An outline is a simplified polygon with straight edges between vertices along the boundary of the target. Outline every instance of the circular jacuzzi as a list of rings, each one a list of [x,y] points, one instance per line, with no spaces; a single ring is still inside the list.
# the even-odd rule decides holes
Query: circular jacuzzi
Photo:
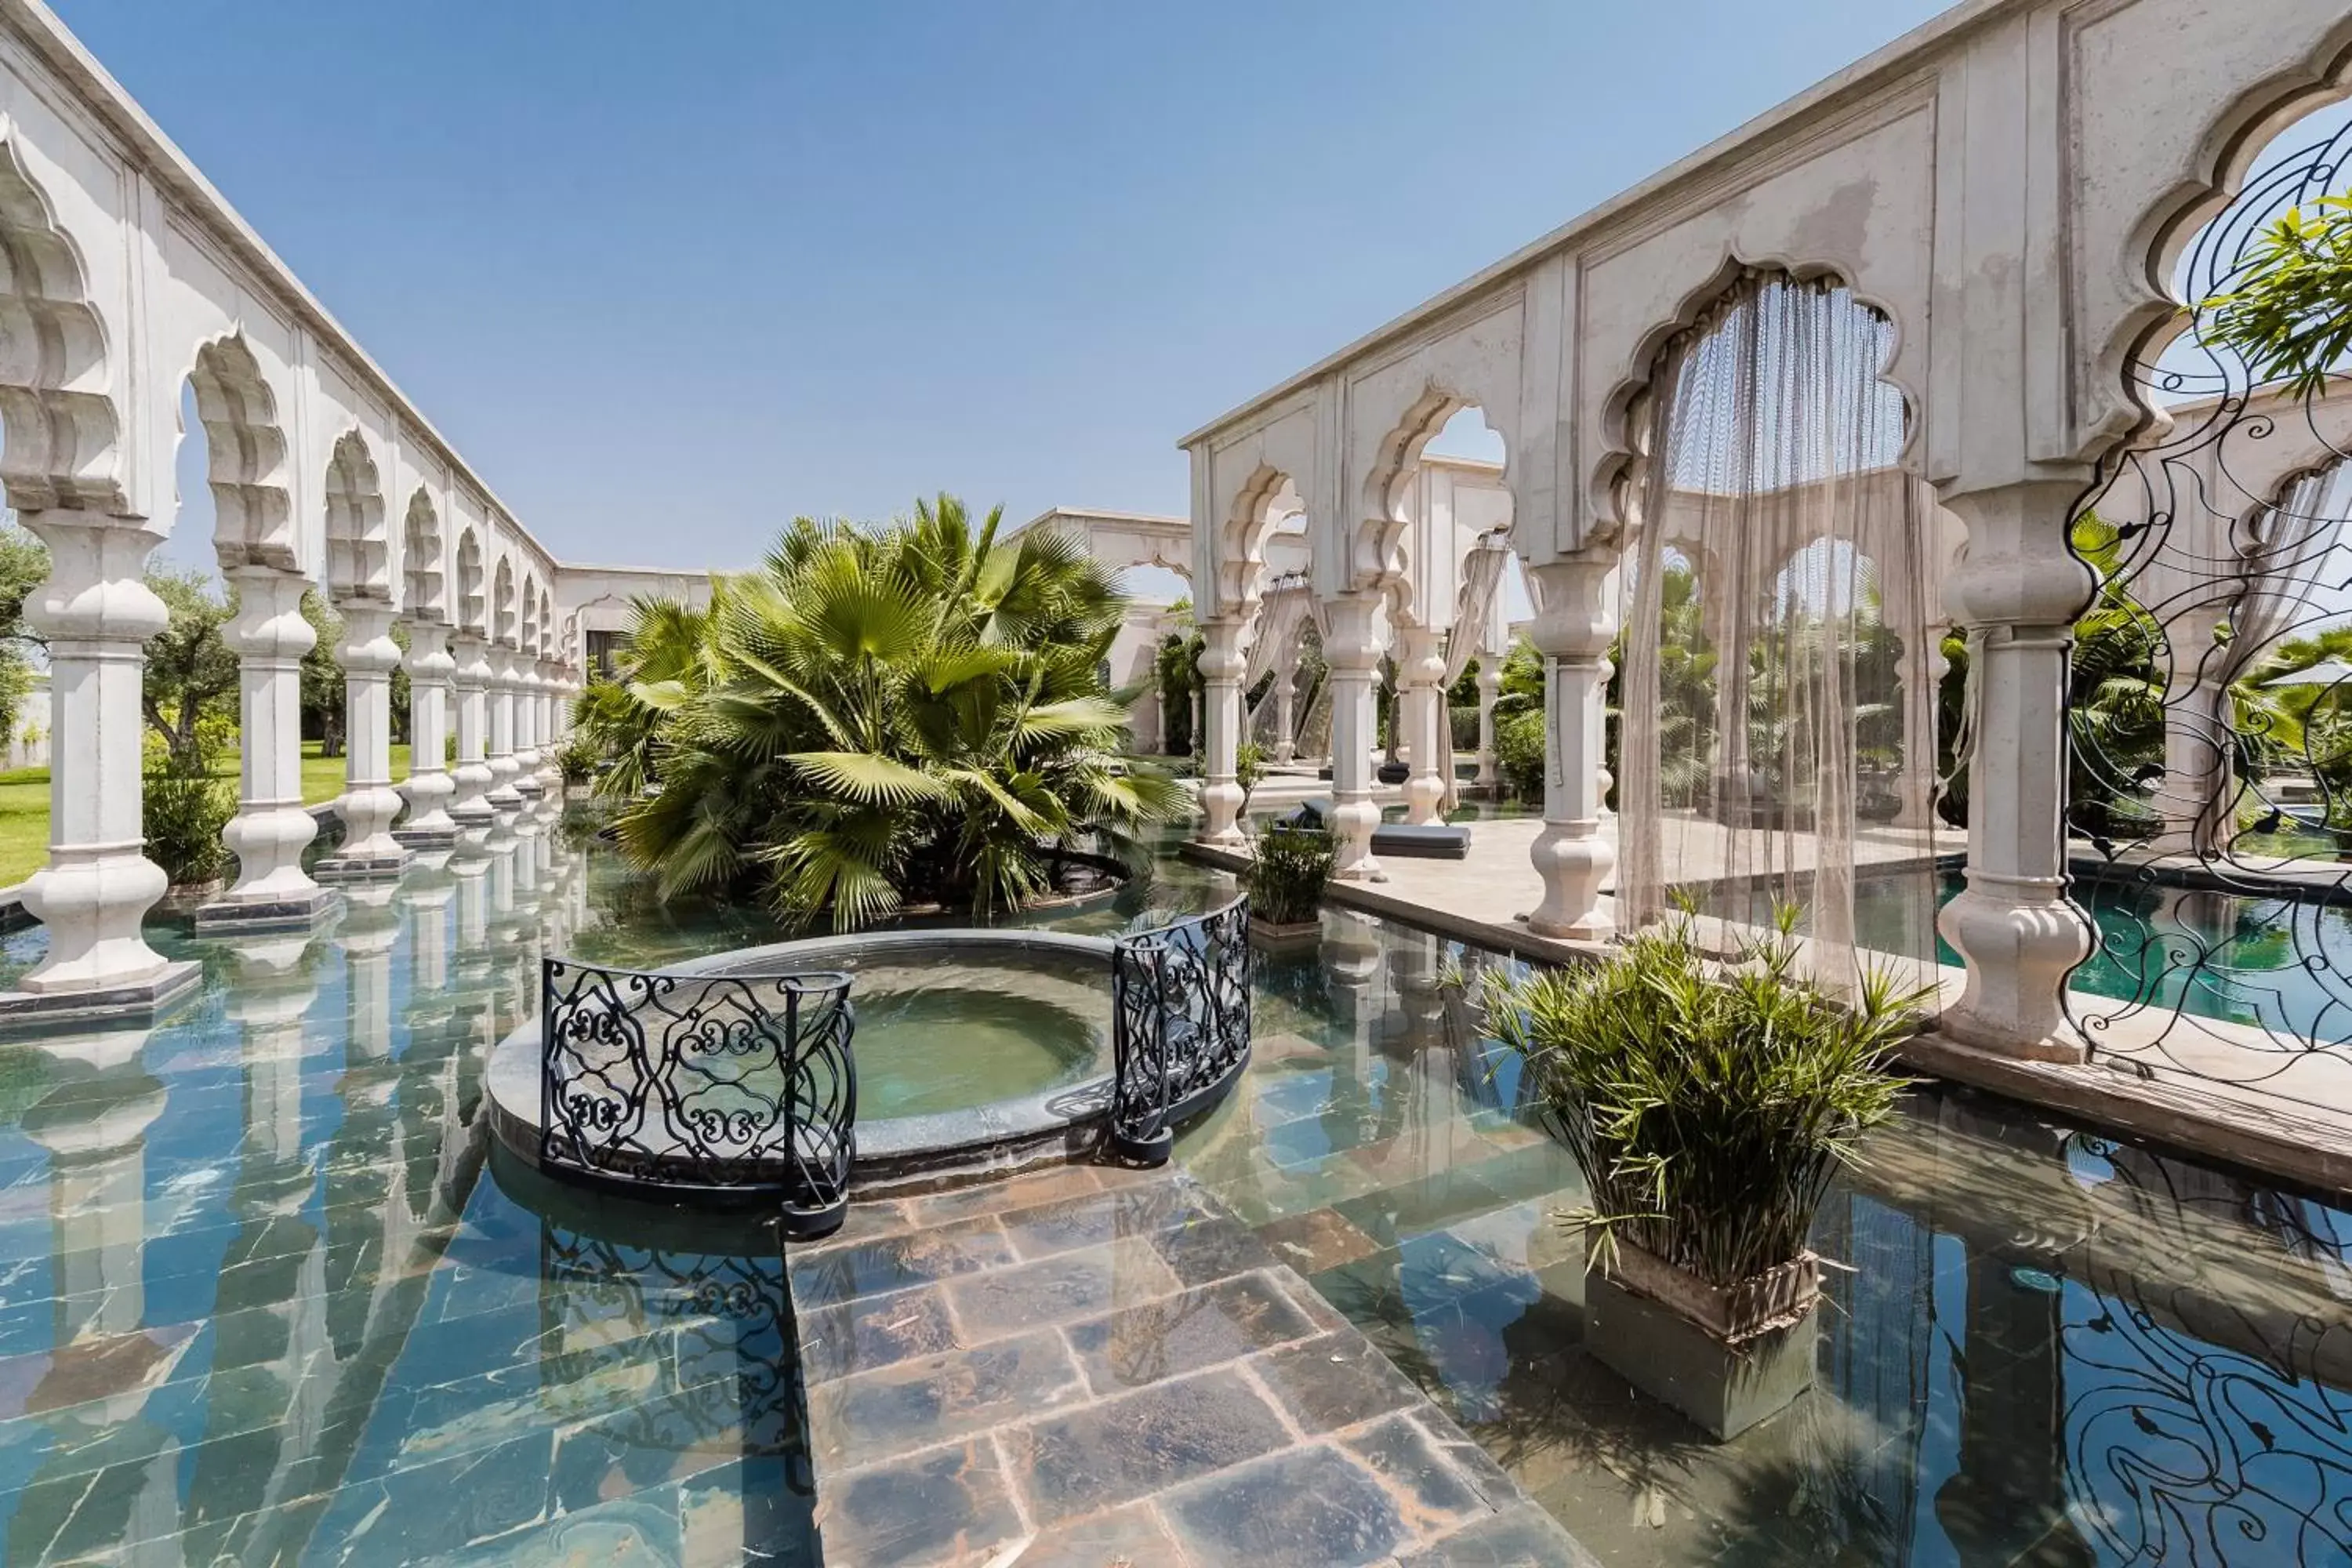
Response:
[[[846,976],[854,1016],[855,1133],[850,1183],[862,1196],[939,1186],[1090,1154],[1100,1145],[1113,1091],[1111,940],[1018,930],[915,931],[818,938],[742,950],[665,967],[659,973],[685,984],[795,975]],[[541,1149],[543,1092],[541,1026],[535,1018],[508,1036],[491,1056],[488,1088],[497,1135],[513,1154],[538,1165]]]

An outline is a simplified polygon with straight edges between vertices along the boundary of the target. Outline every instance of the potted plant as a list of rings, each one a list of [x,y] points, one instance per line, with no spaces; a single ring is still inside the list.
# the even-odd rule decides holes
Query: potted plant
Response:
[[[1336,861],[1336,843],[1327,829],[1271,826],[1256,837],[1253,859],[1243,878],[1250,900],[1249,939],[1254,946],[1271,953],[1313,948],[1320,938],[1320,900]]]
[[[142,783],[143,852],[165,871],[169,884],[164,906],[171,910],[189,909],[219,890],[233,858],[223,838],[223,831],[236,811],[236,793],[229,782],[210,776],[199,764],[169,763],[147,773]]]
[[[1851,999],[1838,999],[1802,979],[1797,908],[1780,906],[1771,931],[1718,965],[1703,952],[1689,911],[1633,935],[1620,953],[1599,964],[1514,976],[1486,970],[1480,995],[1488,1027],[1521,1058],[1549,1121],[1585,1175],[1591,1205],[1564,1216],[1588,1237],[1585,1349],[1629,1380],[1725,1439],[1786,1405],[1811,1381],[1819,1267],[1806,1243],[1815,1211],[1837,1169],[1853,1161],[1862,1135],[1891,1115],[1906,1081],[1888,1070],[1895,1043],[1918,1025],[1928,989],[1908,990],[1887,970],[1865,973]]]

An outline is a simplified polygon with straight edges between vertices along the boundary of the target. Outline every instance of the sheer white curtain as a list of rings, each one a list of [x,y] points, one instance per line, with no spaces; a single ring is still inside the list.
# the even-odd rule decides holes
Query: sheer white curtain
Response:
[[[1454,743],[1450,694],[1474,658],[1500,656],[1497,651],[1486,648],[1490,621],[1510,553],[1507,535],[1493,533],[1482,537],[1477,547],[1464,562],[1453,626],[1448,634],[1444,673],[1439,707],[1443,740],[1444,791],[1440,810],[1450,813],[1461,804]]]
[[[1937,872],[1933,826],[1893,826],[1906,748],[1934,757],[1935,736],[1904,731],[1934,710],[1927,574],[1932,531],[1914,480],[1898,467],[1906,431],[1901,395],[1877,374],[1892,348],[1892,326],[1836,285],[1759,272],[1741,279],[1700,322],[1668,344],[1654,376],[1625,572],[1618,898],[1621,924],[1642,924],[1687,900],[1727,944],[1784,901],[1800,906],[1816,976],[1842,988],[1877,956],[1932,964]]]

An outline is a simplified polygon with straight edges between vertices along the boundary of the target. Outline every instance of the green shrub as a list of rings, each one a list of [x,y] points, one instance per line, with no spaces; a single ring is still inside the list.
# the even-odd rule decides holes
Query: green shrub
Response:
[[[1510,792],[1523,799],[1540,803],[1544,791],[1545,769],[1544,716],[1540,710],[1529,710],[1498,718],[1496,728],[1496,763]]]
[[[1774,931],[1744,948],[1729,965],[1710,965],[1687,912],[1636,933],[1620,953],[1601,963],[1517,976],[1489,969],[1481,979],[1486,1027],[1519,1056],[1553,1128],[1586,1176],[1591,1205],[1570,1219],[1594,1233],[1594,1257],[1606,1267],[1618,1234],[1660,1259],[1725,1287],[1791,1261],[1802,1253],[1817,1205],[1837,1168],[1853,1161],[1863,1132],[1888,1118],[1906,1082],[1887,1071],[1895,1044],[1918,1026],[1930,990],[1904,991],[1887,970],[1867,973],[1850,1005],[1797,978],[1796,907],[1777,908]]]
[[[566,738],[557,753],[557,763],[566,785],[584,784],[590,781],[605,759],[604,751],[593,736],[575,731]]]
[[[1271,826],[1256,837],[1254,859],[1244,877],[1254,918],[1270,924],[1297,924],[1315,920],[1336,859],[1336,843],[1328,831]]]
[[[221,833],[236,810],[236,793],[230,782],[175,767],[147,773],[143,782],[142,824],[146,856],[162,868],[173,886],[206,883],[226,874],[232,858]]]
[[[1237,747],[1235,770],[1236,781],[1243,793],[1243,809],[1246,811],[1249,798],[1265,773],[1266,755],[1264,748],[1255,742],[1243,742]]]

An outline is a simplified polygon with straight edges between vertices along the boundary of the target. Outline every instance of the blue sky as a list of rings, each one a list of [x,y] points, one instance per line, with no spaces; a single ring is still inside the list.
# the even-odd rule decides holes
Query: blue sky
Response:
[[[776,524],[796,512],[883,517],[940,488],[1022,520],[1055,503],[1181,512],[1188,483],[1178,436],[1936,13],[1934,0],[1675,0],[1647,5],[1545,0],[1217,0],[1178,6],[1011,0],[845,4],[268,0],[53,0],[63,17],[553,550],[572,559],[750,564]],[[167,553],[201,562],[209,551],[184,535]]]

